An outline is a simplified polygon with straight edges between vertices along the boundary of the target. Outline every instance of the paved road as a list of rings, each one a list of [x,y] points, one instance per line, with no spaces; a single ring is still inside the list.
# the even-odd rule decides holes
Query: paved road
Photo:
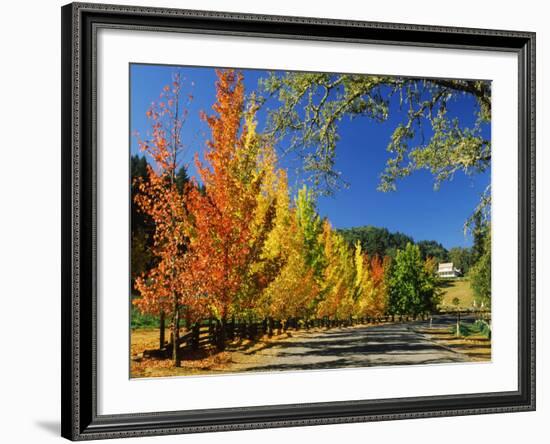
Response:
[[[231,371],[264,371],[318,369],[345,367],[360,367],[386,365],[396,365],[464,362],[468,360],[465,355],[450,350],[429,340],[423,335],[413,331],[411,327],[426,325],[426,323],[417,323],[413,324],[389,324],[366,327],[339,328],[325,331],[307,332],[298,332],[297,336],[278,340],[261,348],[256,347],[241,352],[233,353]],[[446,328],[454,321],[451,317],[434,319],[434,327]]]

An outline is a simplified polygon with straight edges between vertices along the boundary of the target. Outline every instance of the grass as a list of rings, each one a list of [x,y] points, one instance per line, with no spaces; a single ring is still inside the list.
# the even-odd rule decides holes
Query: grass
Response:
[[[440,308],[448,309],[452,310],[457,309],[469,309],[473,308],[474,295],[472,289],[471,289],[469,280],[465,278],[460,278],[458,279],[447,279],[443,280],[440,286],[443,293],[440,304]],[[458,306],[453,303],[453,302],[456,297],[459,302]]]
[[[132,378],[147,377],[155,377],[178,376],[198,374],[204,374],[205,371],[214,370],[225,368],[226,364],[230,362],[230,354],[225,352],[217,352],[213,350],[202,350],[192,356],[183,355],[182,367],[178,368],[174,368],[171,359],[151,358],[139,357],[146,350],[153,350],[158,348],[159,334],[158,328],[139,328],[131,331],[131,367],[130,372]],[[169,330],[166,328],[166,337],[169,338]]]
[[[158,317],[146,314],[142,314],[136,307],[131,307],[131,329],[142,328],[150,329],[155,328],[159,328],[160,326]]]
[[[482,320],[478,320],[473,323],[460,323],[459,328],[460,337],[461,336],[465,337],[478,336],[490,339],[491,337],[491,329],[488,323]],[[456,335],[456,325],[451,328],[451,334]]]
[[[228,344],[226,351],[219,352],[213,347],[193,352],[188,351],[182,353],[181,367],[174,369],[171,358],[149,358],[143,357],[143,351],[158,349],[159,330],[152,328],[140,328],[131,330],[131,364],[130,373],[132,378],[198,375],[221,373],[227,373],[234,363],[233,358],[241,361],[244,357],[248,363],[263,358],[255,353],[271,343],[283,338],[287,338],[292,335],[288,332],[284,333],[271,339],[264,337],[255,341],[243,340],[238,340]],[[233,367],[232,372],[240,371]],[[167,328],[166,333],[168,339],[169,333]],[[300,333],[293,332],[292,336]]]
[[[141,313],[139,309],[133,306],[131,308],[131,329],[158,329],[160,326],[160,320],[158,316],[154,316],[149,314],[145,314]],[[180,328],[186,328],[186,323],[184,319],[180,319]],[[168,316],[165,320],[165,328],[167,328],[170,324],[171,319]],[[208,319],[202,321],[203,324],[206,324],[210,322]]]
[[[468,331],[468,336],[462,335],[457,338],[455,328],[444,328],[440,327],[434,328],[430,328],[416,329],[417,332],[428,336],[431,340],[455,351],[466,355],[471,362],[491,361],[491,341],[490,336],[486,336],[482,335],[483,329],[473,323],[461,323],[461,333]]]

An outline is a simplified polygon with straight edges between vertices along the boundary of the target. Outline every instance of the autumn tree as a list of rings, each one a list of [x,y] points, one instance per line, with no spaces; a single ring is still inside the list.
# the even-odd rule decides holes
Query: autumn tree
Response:
[[[244,193],[255,200],[253,207],[250,221],[248,241],[248,254],[242,270],[243,275],[240,289],[236,292],[233,304],[233,311],[241,316],[256,318],[265,314],[259,306],[259,300],[263,291],[275,277],[279,267],[277,258],[264,254],[265,246],[269,235],[274,228],[276,213],[278,188],[281,174],[276,166],[277,162],[276,154],[269,140],[256,133],[255,113],[257,108],[252,102],[244,114],[244,123],[242,143],[237,145],[235,155],[235,162],[232,173],[239,183]]]
[[[385,256],[383,259],[376,255],[370,259],[370,269],[374,290],[374,294],[372,302],[372,316],[382,316],[388,311],[389,301],[389,281],[391,269],[391,257]]]
[[[356,242],[355,247],[354,261],[355,265],[356,309],[356,313],[358,317],[378,318],[384,315],[387,311],[388,297],[388,284],[390,257],[386,256],[383,260],[377,254],[371,258],[367,253],[363,253],[360,242]]]
[[[294,218],[291,218],[287,227],[287,231],[279,239],[281,248],[279,258],[282,264],[279,272],[265,290],[264,295],[268,315],[273,318],[285,319],[293,317],[300,317],[307,318],[311,316],[310,309],[319,290],[313,269],[307,265],[304,240]]]
[[[304,185],[299,190],[294,200],[295,218],[299,232],[303,239],[305,261],[307,265],[312,271],[315,279],[320,287],[326,264],[323,244],[321,239],[323,231],[323,223],[317,211],[314,193]],[[313,314],[319,302],[324,296],[321,290],[317,296],[312,300],[308,311]]]
[[[246,287],[251,281],[250,266],[260,250],[256,243],[260,244],[264,235],[254,230],[267,222],[270,202],[261,202],[259,196],[264,190],[264,179],[268,173],[268,167],[259,166],[259,159],[268,152],[263,149],[256,135],[252,116],[241,127],[244,114],[244,88],[241,75],[232,70],[217,70],[216,102],[213,106],[214,114],[209,116],[203,115],[211,131],[211,138],[208,142],[202,159],[195,155],[195,164],[203,190],[197,182],[188,187],[188,197],[187,206],[192,217],[193,224],[188,234],[190,239],[190,264],[187,281],[193,291],[205,295],[210,313],[222,323],[221,332],[235,305],[242,308],[247,305],[247,299],[250,293]],[[223,347],[224,338],[222,333],[219,346]]]
[[[368,255],[362,251],[361,243],[357,241],[354,246],[354,271],[355,277],[354,284],[356,305],[355,312],[358,317],[365,317],[370,316],[373,303],[375,289],[370,269],[370,265]]]
[[[147,180],[140,177],[135,178],[134,185],[137,189],[134,199],[138,208],[154,222],[153,246],[151,250],[156,260],[156,265],[136,279],[135,286],[140,294],[133,302],[141,311],[160,316],[160,348],[164,347],[164,313],[170,313],[172,320],[172,356],[175,367],[180,365],[178,347],[180,312],[185,303],[186,290],[181,279],[182,274],[186,267],[186,257],[184,253],[187,247],[186,229],[187,221],[187,214],[184,195],[177,185],[178,157],[182,150],[181,131],[187,116],[187,110],[181,108],[182,80],[177,72],[171,85],[166,85],[160,95],[158,103],[153,103],[146,114],[151,123],[152,130],[150,139],[138,139],[140,150],[152,159],[153,165],[147,167]]]
[[[314,270],[311,266],[311,262],[304,232],[304,219],[299,217],[297,208],[291,205],[291,201],[286,173],[284,170],[277,170],[277,186],[275,198],[275,211],[273,226],[266,239],[262,253],[262,258],[272,266],[264,271],[269,271],[269,284],[262,293],[260,304],[261,310],[270,318],[310,317],[311,313],[311,308],[319,291]]]
[[[352,254],[347,242],[336,232],[332,228],[329,222],[325,219],[322,228],[321,244],[323,248],[324,262],[321,291],[322,299],[318,304],[317,313],[319,317],[340,318],[350,317],[353,313],[354,300],[353,296],[354,286],[354,271]]]

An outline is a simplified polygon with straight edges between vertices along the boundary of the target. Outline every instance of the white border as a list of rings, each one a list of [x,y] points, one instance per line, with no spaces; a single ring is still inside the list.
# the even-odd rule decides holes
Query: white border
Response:
[[[517,56],[509,53],[312,42],[305,41],[114,30],[99,29],[98,34],[98,334],[97,342],[98,414],[108,414],[316,402],[517,390],[517,287],[518,228],[517,89]],[[128,373],[128,237],[129,224],[128,179],[128,65],[132,62],[345,72],[441,77],[493,79],[492,163],[493,229],[493,281],[493,346],[491,363],[369,368],[361,369],[243,374],[216,376],[130,380]]]

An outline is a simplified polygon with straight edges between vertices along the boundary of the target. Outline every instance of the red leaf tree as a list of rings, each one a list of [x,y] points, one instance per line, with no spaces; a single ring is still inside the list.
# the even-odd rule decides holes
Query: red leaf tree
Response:
[[[249,261],[252,220],[256,205],[255,190],[240,179],[237,174],[239,158],[236,154],[245,142],[247,131],[246,127],[240,132],[244,101],[244,87],[242,83],[242,75],[230,70],[217,70],[218,79],[216,83],[217,101],[212,107],[216,114],[209,116],[203,116],[210,128],[212,136],[206,147],[203,160],[195,155],[195,163],[202,187],[195,183],[189,185],[186,205],[194,223],[190,227],[189,266],[187,270],[187,282],[194,292],[203,295],[213,316],[220,320],[223,327],[230,312],[234,298],[241,288]],[[223,348],[223,334],[220,344]]]
[[[185,194],[177,187],[176,178],[178,163],[178,155],[182,152],[181,131],[188,112],[181,109],[182,82],[178,73],[175,73],[172,84],[164,87],[159,103],[153,103],[146,113],[151,122],[152,128],[151,138],[139,141],[140,149],[152,159],[153,166],[148,165],[148,181],[135,180],[138,191],[134,200],[142,212],[150,216],[155,226],[152,251],[156,259],[156,265],[136,279],[135,286],[141,297],[133,301],[140,311],[160,316],[160,348],[164,347],[164,314],[169,314],[172,321],[172,355],[175,366],[179,366],[178,344],[180,317],[183,308],[191,309],[190,296],[182,277],[186,268],[187,257],[186,252],[188,244],[187,233],[188,215],[185,205]]]

